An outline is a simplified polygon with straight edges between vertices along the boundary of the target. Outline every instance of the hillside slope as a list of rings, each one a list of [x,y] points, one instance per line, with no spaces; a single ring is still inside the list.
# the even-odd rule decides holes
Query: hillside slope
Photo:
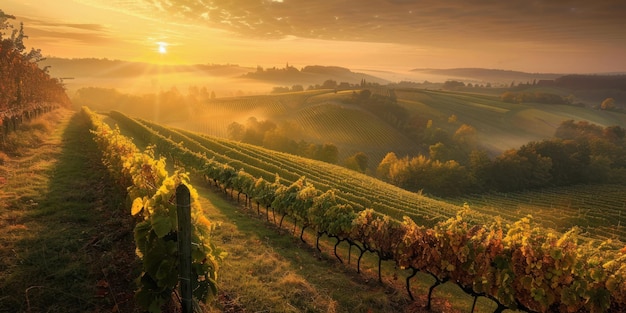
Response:
[[[496,154],[508,149],[516,148],[530,141],[536,141],[553,137],[556,128],[565,120],[587,121],[604,127],[617,125],[626,128],[626,114],[565,105],[529,103],[514,104],[501,101],[499,97],[479,94],[457,92],[409,89],[396,90],[399,103],[412,113],[424,119],[433,120],[435,127],[441,127],[452,133],[462,123],[473,126],[477,131],[478,143]],[[457,117],[457,123],[448,123],[447,118],[453,115]]]
[[[290,133],[291,139],[320,143],[333,143],[340,149],[339,162],[359,151],[368,154],[370,169],[375,169],[387,152],[395,152],[398,156],[415,155],[420,152],[418,139],[409,137],[378,116],[374,115],[355,104],[349,104],[345,101],[351,98],[353,91],[313,90],[275,95],[220,98],[209,101],[189,112],[188,119],[168,125],[223,138],[228,137],[228,127],[233,121],[244,125],[249,118],[254,117],[258,120],[269,120],[277,124],[290,123],[298,127],[297,131]],[[425,121],[432,120],[434,127],[441,128],[452,134],[464,123],[476,128],[478,144],[497,155],[508,149],[517,148],[528,142],[551,138],[560,123],[569,119],[586,121],[603,126],[626,126],[626,114],[565,105],[553,105],[533,103],[512,104],[501,101],[499,96],[473,93],[414,89],[395,89],[398,104],[407,109],[412,119]],[[456,122],[447,122],[452,115],[456,116]]]

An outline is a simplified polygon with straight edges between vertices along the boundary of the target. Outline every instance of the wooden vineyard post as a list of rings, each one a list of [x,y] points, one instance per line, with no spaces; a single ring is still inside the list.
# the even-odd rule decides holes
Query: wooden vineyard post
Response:
[[[181,289],[181,304],[183,313],[192,313],[192,291],[191,268],[192,263],[191,254],[191,218],[190,195],[189,189],[184,184],[180,184],[176,190],[177,215],[178,219],[178,235],[179,259],[179,277]]]

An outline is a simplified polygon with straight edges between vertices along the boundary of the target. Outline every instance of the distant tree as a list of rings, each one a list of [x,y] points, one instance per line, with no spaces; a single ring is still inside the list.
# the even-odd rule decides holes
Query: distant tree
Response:
[[[441,128],[432,126],[432,120],[429,120],[426,128],[423,133],[421,140],[422,144],[426,147],[439,143],[448,144],[452,144],[452,136],[446,131]]]
[[[513,92],[507,91],[506,91],[500,97],[503,102],[512,103],[516,103],[517,101],[516,96]]]
[[[491,160],[488,155],[486,151],[482,150],[473,150],[469,155],[469,161],[468,163],[470,179],[473,186],[477,189],[476,192],[481,192],[488,189],[490,180],[489,173],[489,169],[491,165]]]
[[[625,129],[620,127],[621,126],[609,126],[604,129],[603,133],[604,137],[611,141],[619,141],[623,140],[626,136],[626,131]]]
[[[369,89],[362,89],[358,94],[358,100],[362,101],[366,101],[370,98],[372,93],[371,92]]]
[[[227,130],[228,137],[233,140],[240,141],[244,138],[245,131],[245,127],[241,124],[236,122],[232,122],[232,123],[228,125]]]
[[[345,164],[347,168],[364,173],[367,169],[368,167],[369,159],[367,155],[365,153],[361,152],[357,152],[357,153],[349,157],[345,160]]]
[[[516,150],[512,149],[504,152],[494,160],[490,167],[489,177],[491,186],[500,191],[511,191],[529,188],[531,184],[532,170],[532,166],[527,158],[519,155]]]
[[[560,139],[573,140],[579,140],[584,138],[597,137],[601,137],[603,132],[602,127],[585,121],[580,121],[576,122],[573,120],[566,120],[561,123],[557,128],[555,132],[555,137]]]
[[[455,132],[452,137],[453,147],[453,153],[450,158],[451,160],[455,160],[463,165],[467,165],[469,161],[469,156],[472,151],[478,149],[478,144],[477,133],[475,128],[471,126],[466,124],[462,124]]]
[[[328,163],[335,164],[338,162],[338,158],[339,152],[337,146],[331,143],[325,143],[317,152],[316,158],[315,159],[323,161]]]
[[[304,89],[302,85],[293,85],[291,89],[291,91],[296,92],[304,91]]]
[[[477,137],[477,133],[475,128],[471,126],[466,124],[462,124],[455,132],[452,138],[458,145],[467,150],[473,150],[477,145],[478,140]]]
[[[274,150],[294,154],[298,154],[298,144],[293,140],[286,136],[281,129],[276,129],[271,131],[267,131],[264,135],[263,142],[263,147]]]
[[[352,88],[353,87],[349,84],[351,83],[345,82],[340,82],[337,87],[337,89],[342,90],[348,90]]]
[[[273,93],[285,93],[290,91],[290,89],[289,87],[275,86],[277,87],[273,87],[272,92]]]
[[[518,149],[517,154],[526,160],[528,168],[526,173],[528,178],[528,187],[533,188],[538,188],[543,187],[549,184],[553,177],[553,169],[554,163],[552,158],[544,153],[536,150],[534,143],[531,142],[530,144],[523,146]]]
[[[387,181],[395,185],[400,187],[407,188],[410,184],[410,180],[412,176],[408,155],[404,157],[396,160],[396,162],[391,163],[389,167],[389,171],[387,175]]]
[[[216,98],[216,95],[214,91],[211,91],[210,98],[212,100]]]
[[[378,166],[376,171],[377,177],[381,178],[381,179],[389,181],[389,176],[391,165],[397,163],[398,159],[395,153],[391,152],[390,152],[386,154],[386,155],[381,161]]]
[[[324,82],[321,87],[323,89],[333,89],[337,88],[337,82],[334,80],[329,79]]]
[[[247,121],[241,141],[251,144],[255,145],[262,146],[266,132],[276,129],[276,124],[270,121],[266,120],[259,121],[256,117],[250,117]]]
[[[297,124],[293,122],[283,122],[275,128],[268,129],[264,133],[263,142],[263,146],[270,149],[295,154],[299,154],[299,145],[293,138],[301,137],[301,127]]]
[[[606,98],[601,104],[600,108],[603,110],[611,110],[615,109],[615,102],[614,98]]]
[[[455,159],[454,158],[454,151],[452,148],[441,142],[439,142],[429,147],[429,156],[431,160],[434,160],[444,162]]]
[[[465,85],[463,82],[452,80],[444,82],[443,87],[443,89],[450,90],[454,90],[459,88],[460,87],[465,87]]]
[[[544,140],[540,142],[532,143],[520,147],[520,154],[527,155],[524,151],[531,150],[544,157],[550,158],[552,163],[550,170],[552,184],[561,186],[582,183],[585,181],[588,175],[588,167],[591,161],[590,148],[588,142],[584,141],[554,139],[552,140]]]
[[[470,184],[470,177],[465,167],[460,165],[457,161],[452,160],[446,162],[432,161],[428,166],[427,172],[429,175],[420,179],[422,185],[417,185],[418,189],[423,189],[425,192],[440,196],[456,196],[466,192]],[[413,168],[412,171],[416,171]]]
[[[505,102],[514,103],[533,103],[556,104],[567,104],[569,103],[567,98],[554,94],[547,93],[543,92],[516,92],[506,91],[501,96],[501,100]]]

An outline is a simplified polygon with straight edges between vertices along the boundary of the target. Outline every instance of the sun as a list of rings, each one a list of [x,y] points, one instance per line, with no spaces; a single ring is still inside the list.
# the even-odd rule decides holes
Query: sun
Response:
[[[166,54],[167,52],[167,48],[168,44],[164,42],[157,42],[158,46],[158,52],[161,54]]]

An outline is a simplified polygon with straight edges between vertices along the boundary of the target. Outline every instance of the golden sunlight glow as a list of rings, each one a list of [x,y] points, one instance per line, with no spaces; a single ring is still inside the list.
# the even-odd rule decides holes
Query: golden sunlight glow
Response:
[[[40,49],[47,55],[66,58],[105,58],[167,64],[235,64],[252,67],[259,65],[264,67],[281,66],[287,62],[298,66],[317,65],[339,66],[355,69],[388,70],[392,68],[407,71],[418,68],[450,68],[477,67],[535,72],[562,73],[626,72],[626,46],[621,29],[625,29],[624,8],[608,9],[607,1],[578,1],[576,7],[556,1],[538,1],[536,5],[512,5],[505,1],[489,10],[477,8],[467,11],[468,4],[463,0],[391,1],[382,6],[377,1],[311,1],[299,6],[285,0],[229,1],[138,1],[70,0],[43,1],[1,0],[3,12],[16,16],[14,27],[24,22],[28,45]],[[501,25],[502,17],[513,15],[534,17],[526,19],[508,19],[506,25]],[[301,18],[302,12],[307,12],[307,18]],[[351,8],[358,2],[359,10]]]
[[[163,42],[157,42],[158,46],[158,52],[161,54],[166,54],[167,52],[167,43]]]

